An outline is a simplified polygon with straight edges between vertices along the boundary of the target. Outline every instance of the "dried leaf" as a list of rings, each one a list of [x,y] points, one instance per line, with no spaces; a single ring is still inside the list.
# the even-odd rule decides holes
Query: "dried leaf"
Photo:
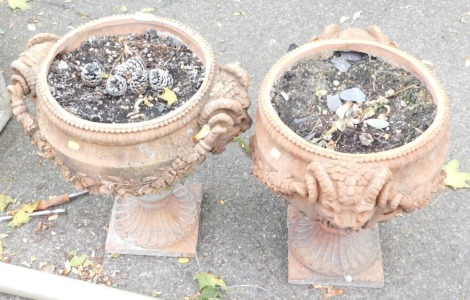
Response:
[[[31,9],[31,7],[27,2],[30,0],[8,0],[8,4],[11,9],[16,10],[14,9],[26,10]]]
[[[343,289],[339,288],[336,288],[332,289],[328,289],[328,291],[327,293],[323,295],[323,299],[328,299],[335,296],[343,295],[344,292]]]
[[[5,209],[10,203],[14,202],[13,198],[11,196],[4,194],[0,194],[0,213],[3,213]]]
[[[389,126],[389,122],[385,121],[387,120],[375,119],[368,119],[363,122],[370,126],[378,129],[382,129],[387,127]]]
[[[49,222],[50,221],[56,220],[58,218],[58,214],[55,214],[48,217]]]
[[[8,226],[11,227],[18,227],[24,224],[26,224],[32,219],[28,215],[24,210],[19,210],[14,216],[12,221],[8,223]]]
[[[359,12],[354,13],[352,18],[354,19],[352,20],[356,20],[360,18],[362,11],[357,11]]]
[[[336,110],[336,113],[340,119],[343,119],[346,113],[346,111],[354,104],[350,101],[348,101]]]
[[[350,18],[346,16],[342,16],[339,21],[339,24],[343,24],[345,22]]]
[[[125,13],[126,11],[127,13],[128,9],[126,5],[124,3],[121,7],[121,11]]]
[[[168,105],[169,106],[178,101],[177,96],[172,90],[166,87],[165,86],[163,93],[162,93],[159,95],[158,96],[159,98],[166,101]]]
[[[156,291],[152,291],[151,294],[152,297],[158,297],[158,296],[162,295],[162,292]]]
[[[375,106],[372,105],[363,110],[362,120],[365,120],[373,116],[376,112]]]
[[[86,261],[87,257],[88,256],[84,254],[79,256],[78,255],[74,255],[70,261],[70,266],[73,267],[77,267],[81,265]]]
[[[426,65],[432,68],[434,68],[436,65],[432,62],[428,60],[422,60],[421,62]]]
[[[140,11],[143,13],[148,13],[153,12],[156,10],[153,8],[144,8]]]
[[[133,53],[128,46],[127,43],[124,43],[124,52],[127,53],[127,54],[132,56],[133,54]]]
[[[467,182],[468,181],[470,180],[470,173],[464,172],[459,171],[460,165],[459,161],[454,159],[454,160],[449,161],[443,168],[447,175],[445,181],[444,179],[444,184],[451,187],[455,189],[462,188],[466,188],[470,187]]]
[[[179,257],[178,262],[181,264],[185,264],[189,262],[189,259],[184,257],[180,258]]]

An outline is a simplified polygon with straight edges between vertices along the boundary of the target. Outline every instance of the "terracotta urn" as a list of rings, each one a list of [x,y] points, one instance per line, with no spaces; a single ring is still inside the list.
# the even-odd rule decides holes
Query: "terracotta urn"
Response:
[[[67,181],[73,182],[77,189],[87,189],[92,193],[116,196],[107,243],[107,252],[164,255],[194,255],[196,246],[200,204],[202,197],[202,184],[183,184],[182,179],[202,163],[208,153],[219,154],[233,138],[251,126],[251,120],[247,113],[250,103],[247,91],[250,75],[236,64],[221,65],[216,62],[213,51],[201,35],[190,28],[175,21],[148,14],[137,14],[102,18],[77,28],[60,38],[50,34],[40,34],[30,40],[26,49],[12,65],[14,74],[9,89],[12,95],[13,114],[24,127],[32,142],[39,147],[43,156],[54,160]],[[47,80],[52,61],[59,54],[74,50],[91,36],[135,34],[143,34],[149,29],[176,36],[198,57],[205,67],[205,76],[201,86],[189,101],[168,114],[151,120],[134,123],[111,124],[87,121],[69,113],[61,107],[51,94]],[[34,103],[36,114],[32,115],[22,97],[27,94]]]
[[[428,69],[418,60],[398,49],[376,25],[363,30],[353,28],[342,30],[336,25],[329,25],[320,36],[290,52],[283,57],[270,69],[263,82],[259,92],[255,134],[251,139],[251,147],[254,154],[254,175],[272,190],[288,200],[289,262],[289,283],[299,283],[375,287],[383,287],[384,279],[377,223],[388,220],[403,212],[409,213],[428,204],[432,194],[441,188],[445,174],[441,170],[447,157],[448,146],[449,108],[444,90]],[[272,105],[270,93],[275,82],[295,63],[307,57],[331,50],[363,52],[383,59],[390,64],[401,67],[410,72],[426,86],[438,109],[431,126],[412,142],[391,150],[367,154],[343,153],[311,144],[296,134],[282,122]]]

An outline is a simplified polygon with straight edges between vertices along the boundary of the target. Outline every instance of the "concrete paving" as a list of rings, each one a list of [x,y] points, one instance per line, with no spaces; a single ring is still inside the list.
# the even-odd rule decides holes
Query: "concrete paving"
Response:
[[[35,33],[47,32],[60,35],[92,19],[121,13],[121,5],[126,4],[130,14],[147,7],[156,8],[155,14],[175,19],[196,29],[209,41],[220,63],[239,62],[252,76],[250,91],[252,99],[251,116],[255,115],[257,91],[268,69],[284,54],[291,43],[301,44],[322,31],[325,24],[338,23],[342,16],[349,17],[343,27],[362,27],[377,24],[408,53],[434,64],[433,70],[446,89],[452,109],[450,157],[460,161],[463,169],[470,170],[469,149],[470,120],[469,116],[470,68],[465,66],[465,56],[470,56],[470,3],[458,0],[444,1],[420,0],[377,1],[317,0],[268,1],[228,0],[114,1],[40,0],[30,1],[31,10],[13,12],[4,0],[0,0],[0,68],[6,79],[12,75],[9,66]],[[56,266],[55,274],[62,268],[71,249],[90,255],[95,251],[94,261],[101,261],[105,272],[117,288],[148,295],[154,291],[161,292],[160,299],[179,299],[196,294],[198,286],[192,277],[201,270],[220,275],[232,287],[223,299],[321,299],[324,292],[309,285],[292,285],[287,283],[287,249],[286,204],[252,176],[252,159],[233,142],[222,155],[211,157],[187,180],[203,182],[204,188],[197,259],[181,264],[174,258],[123,255],[115,258],[105,255],[104,246],[113,199],[106,196],[85,196],[66,205],[67,213],[50,222],[49,229],[34,231],[39,222],[48,219],[37,218],[21,228],[9,231],[5,224],[0,224],[0,231],[9,235],[1,241],[12,258],[11,264],[20,265],[36,256],[31,268],[39,269],[39,261]],[[445,190],[434,197],[432,206],[380,225],[380,229],[385,275],[385,287],[381,289],[344,288],[343,299],[470,299],[470,215],[468,190]],[[8,192],[21,203],[74,191],[72,185],[65,182],[52,162],[42,160],[16,120],[10,120],[0,135],[0,192],[5,191],[12,177]],[[35,32],[28,30],[28,22],[37,20]],[[254,133],[253,128],[242,136],[246,140]],[[15,296],[0,295],[1,299],[15,299]],[[360,18],[353,20],[353,14],[360,11]]]

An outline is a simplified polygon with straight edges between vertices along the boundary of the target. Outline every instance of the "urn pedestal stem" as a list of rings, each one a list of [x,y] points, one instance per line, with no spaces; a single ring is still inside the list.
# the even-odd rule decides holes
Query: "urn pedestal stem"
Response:
[[[162,189],[159,194],[126,198],[116,197],[114,204],[110,222],[106,244],[106,253],[145,255],[162,256],[176,256],[195,257],[199,224],[200,207],[202,199],[202,183],[191,183],[186,185],[178,184]]]
[[[288,230],[289,248],[288,282],[294,284],[310,284],[327,286],[332,285],[359,287],[371,287],[380,288],[384,286],[384,280],[383,263],[381,253],[379,233],[377,224],[368,229],[346,234],[334,232],[325,228],[318,223],[312,220],[292,205],[288,205]]]

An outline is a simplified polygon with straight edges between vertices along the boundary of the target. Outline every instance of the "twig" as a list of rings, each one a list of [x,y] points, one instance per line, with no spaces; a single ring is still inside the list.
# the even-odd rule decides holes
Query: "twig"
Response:
[[[230,289],[238,288],[243,287],[255,288],[260,289],[264,291],[269,293],[273,298],[274,299],[280,299],[274,293],[267,289],[260,286],[254,285],[236,285],[232,286],[228,286],[224,288],[225,290]]]
[[[411,85],[402,89],[403,90],[400,90],[388,96],[387,96],[383,98],[387,99],[396,95],[411,88],[416,87],[418,86],[416,84],[412,84],[414,85]]]
[[[441,199],[442,195],[442,192],[437,198],[437,199],[430,204],[429,207],[433,206],[433,205]]]

